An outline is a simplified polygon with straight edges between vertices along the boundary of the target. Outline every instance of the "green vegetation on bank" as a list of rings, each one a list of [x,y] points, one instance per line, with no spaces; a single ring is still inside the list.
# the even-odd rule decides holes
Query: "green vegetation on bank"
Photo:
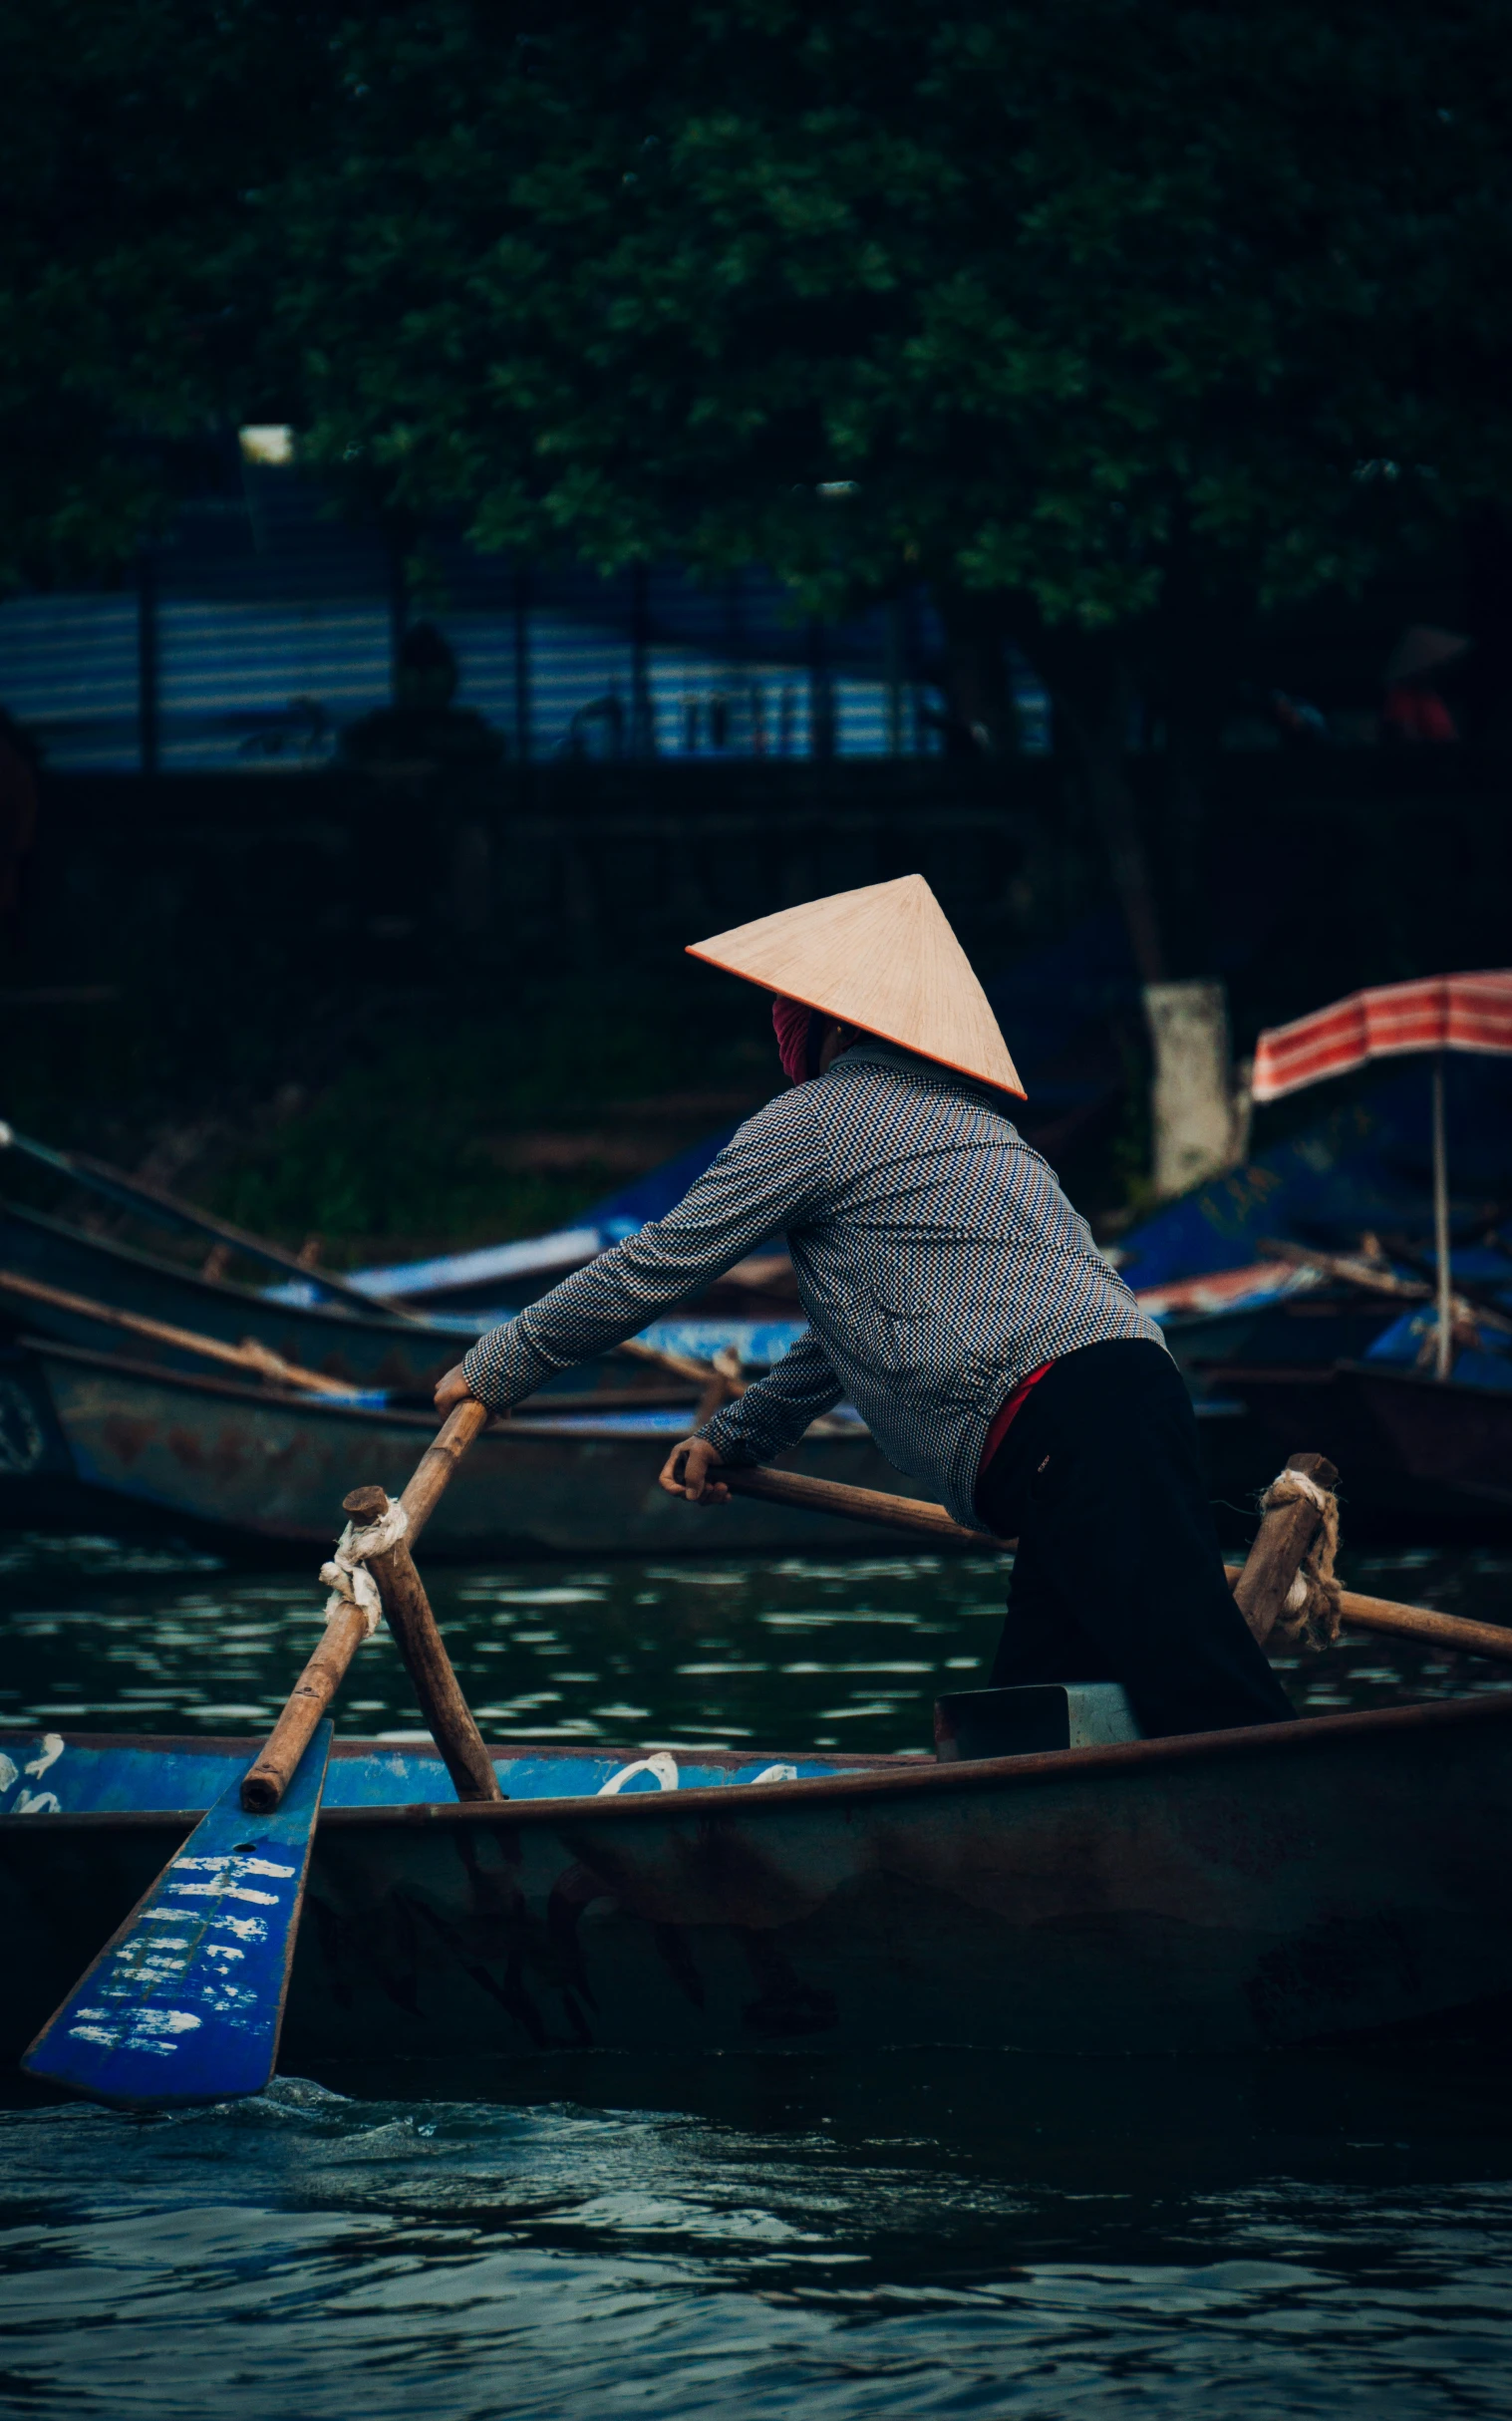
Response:
[[[318,1234],[323,1258],[341,1267],[379,1256],[454,1248],[545,1230],[762,1101],[780,1082],[764,1001],[734,984],[696,971],[670,984],[628,974],[596,985],[577,979],[533,986],[508,1003],[397,987],[363,997],[334,1055],[327,1047],[339,1004],[310,996],[303,1020],[282,1014],[256,1035],[242,1028],[239,1054],[222,1049],[215,1003],[199,1001],[199,1016],[159,1023],[151,998],[46,1011],[0,1010],[0,1050],[7,1071],[1,1112],[24,1130],[137,1168],[239,1223],[296,1247]],[[6,1192],[51,1201],[58,1190],[11,1162],[3,1171]]]

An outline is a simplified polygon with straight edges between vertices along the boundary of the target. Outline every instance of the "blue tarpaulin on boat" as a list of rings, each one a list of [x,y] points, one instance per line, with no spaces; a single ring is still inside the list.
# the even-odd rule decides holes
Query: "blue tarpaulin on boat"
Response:
[[[1278,1237],[1340,1251],[1355,1248],[1364,1230],[1411,1234],[1427,1243],[1431,1227],[1430,1063],[1425,1054],[1355,1092],[1285,1142],[1177,1200],[1130,1232],[1123,1242],[1119,1273],[1136,1290],[1262,1261],[1266,1238]],[[1446,1054],[1447,1137],[1452,1219],[1457,1233],[1503,1219],[1512,1200],[1512,1064],[1503,1059]]]
[[[1435,1308],[1431,1304],[1415,1306],[1384,1331],[1367,1350],[1363,1360],[1399,1367],[1431,1368],[1437,1325]],[[1478,1326],[1476,1345],[1456,1348],[1451,1374],[1456,1383],[1512,1393],[1512,1337],[1484,1325]]]

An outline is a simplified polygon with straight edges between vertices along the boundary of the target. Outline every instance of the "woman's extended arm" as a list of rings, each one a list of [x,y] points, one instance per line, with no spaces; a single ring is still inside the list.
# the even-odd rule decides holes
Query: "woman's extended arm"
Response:
[[[816,1195],[824,1160],[814,1123],[797,1087],[773,1100],[744,1125],[674,1210],[568,1277],[513,1320],[479,1338],[458,1366],[464,1389],[495,1408],[505,1408],[529,1393],[551,1374],[599,1355],[632,1337],[662,1312],[711,1282],[756,1245],[800,1217]],[[438,1391],[456,1390],[457,1372],[451,1372]]]

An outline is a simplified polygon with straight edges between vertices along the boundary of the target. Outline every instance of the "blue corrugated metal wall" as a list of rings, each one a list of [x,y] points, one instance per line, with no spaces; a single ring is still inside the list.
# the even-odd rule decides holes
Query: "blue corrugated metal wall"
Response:
[[[130,770],[141,762],[154,726],[157,763],[166,771],[310,766],[335,755],[342,727],[388,703],[396,611],[394,566],[377,536],[336,521],[316,488],[293,472],[246,468],[241,495],[187,504],[151,560],[149,603],[134,592],[26,595],[0,602],[0,703],[36,733],[49,763],[64,770]],[[534,572],[522,581],[509,566],[443,539],[426,549],[426,575],[405,609],[444,628],[461,666],[459,700],[501,731],[514,754],[760,756],[807,756],[815,747],[845,757],[928,754],[939,745],[938,701],[932,682],[940,635],[922,598],[820,632],[795,620],[784,590],[758,568],[706,588],[675,567],[604,581],[577,571]],[[1031,750],[1048,744],[1044,696],[1027,676],[1020,683],[1020,711]],[[156,718],[142,715],[143,654],[154,670]],[[522,658],[527,732],[519,732]],[[816,701],[831,733],[815,732]]]

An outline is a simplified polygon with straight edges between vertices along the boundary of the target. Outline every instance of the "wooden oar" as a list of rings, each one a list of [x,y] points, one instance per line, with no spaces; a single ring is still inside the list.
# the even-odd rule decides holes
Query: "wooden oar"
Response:
[[[759,1466],[719,1468],[715,1475],[736,1494],[896,1529],[904,1529],[937,1542],[948,1541],[972,1544],[980,1550],[1003,1544],[955,1522],[942,1505]]]
[[[173,1229],[205,1235],[235,1254],[259,1261],[288,1276],[310,1284],[349,1309],[371,1316],[376,1313],[409,1320],[419,1317],[387,1299],[371,1297],[333,1273],[301,1261],[297,1255],[196,1207],[162,1188],[133,1177],[90,1155],[63,1151],[43,1144],[0,1119],[0,1150],[11,1149],[121,1207]]]
[[[35,2077],[111,2103],[131,2107],[165,2107],[227,2100],[262,2091],[273,2072],[289,1971],[333,1728],[326,1720],[309,1740],[294,1786],[273,1816],[249,1819],[234,1782],[218,1799],[85,1973],[24,2055],[22,2067]]]
[[[1414,1640],[1423,1645],[1455,1653],[1483,1655],[1504,1662],[1512,1662],[1512,1629],[1444,1615],[1432,1610],[1346,1590],[1340,1598],[1342,1621],[1350,1628]],[[1226,1566],[1231,1581],[1237,1577],[1238,1567]]]
[[[335,1396],[349,1396],[355,1391],[349,1384],[290,1362],[255,1340],[247,1339],[238,1347],[138,1314],[120,1310],[11,1271],[0,1270],[0,1291],[25,1300],[39,1302],[101,1324],[169,1345],[202,1358],[219,1362],[304,1390]]]
[[[1013,1546],[955,1523],[942,1506],[756,1466],[748,1468],[719,1468],[717,1475],[734,1493],[880,1525],[938,1543],[949,1540],[972,1545],[980,1551],[994,1545]],[[1426,1609],[1344,1590],[1341,1599],[1342,1620],[1351,1627],[1405,1638],[1456,1653],[1477,1654],[1512,1663],[1512,1630],[1444,1615]],[[1227,1566],[1231,1584],[1239,1580],[1243,1567]]]
[[[333,1730],[324,1713],[369,1626],[361,1607],[345,1605],[330,1622],[253,1767],[222,1794],[41,2031],[21,2062],[29,2074],[105,2101],[132,2107],[165,2107],[225,2100],[261,2091],[273,2072],[310,1852]],[[481,1404],[468,1400],[454,1410],[423,1458],[404,1496],[412,1537],[422,1528],[460,1456],[489,1416]]]

